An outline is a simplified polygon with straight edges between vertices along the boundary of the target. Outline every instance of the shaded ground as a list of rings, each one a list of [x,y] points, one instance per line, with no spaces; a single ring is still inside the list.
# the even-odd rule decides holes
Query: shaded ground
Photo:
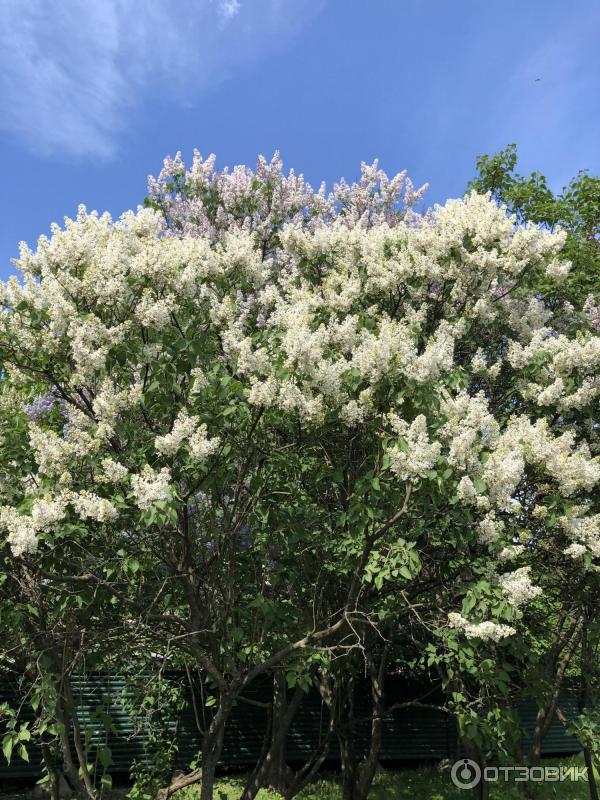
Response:
[[[370,797],[374,800],[470,800],[472,792],[453,786],[448,769],[441,771],[433,764],[416,768],[392,770],[381,770],[376,777]],[[585,780],[568,781],[538,784],[540,797],[544,800],[588,800],[590,794]],[[307,789],[298,796],[298,800],[340,800],[339,776],[329,775]],[[243,775],[218,779],[215,789],[215,800],[239,800],[244,781]],[[523,800],[523,794],[518,785],[503,782],[490,785],[490,800]],[[0,791],[0,800],[26,800],[31,797],[31,786],[5,786],[6,791]],[[584,763],[580,757],[559,760],[546,758],[543,764],[580,766]],[[173,796],[177,800],[198,800],[199,794],[198,787],[191,787]],[[103,800],[126,800],[129,787],[120,787],[103,796]],[[256,800],[279,800],[279,795],[271,791],[262,790]]]

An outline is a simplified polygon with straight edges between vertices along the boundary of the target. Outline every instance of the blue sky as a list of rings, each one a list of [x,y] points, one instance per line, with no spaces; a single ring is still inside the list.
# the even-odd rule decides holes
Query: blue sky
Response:
[[[406,169],[415,183],[429,181],[428,204],[459,195],[472,175],[475,156],[517,142],[522,170],[542,169],[557,188],[583,167],[600,173],[600,3],[596,0],[476,0],[367,0],[70,0],[0,0],[0,133],[4,167],[0,237],[0,278],[8,275],[21,238],[33,244],[52,222],[74,214],[79,203],[116,215],[142,201],[148,173],[159,172],[163,156],[181,150],[187,159],[195,146],[205,155],[215,151],[220,164],[255,163],[256,155],[280,149],[286,165],[303,172],[313,184],[357,175],[359,162],[377,157],[388,173]]]

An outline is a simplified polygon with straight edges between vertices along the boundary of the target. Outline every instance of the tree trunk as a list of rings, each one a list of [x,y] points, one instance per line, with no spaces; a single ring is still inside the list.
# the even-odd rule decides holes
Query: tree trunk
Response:
[[[215,775],[220,753],[220,749],[218,748],[218,744],[214,743],[210,748],[203,748],[202,770],[201,777],[200,800],[212,800],[213,798]]]
[[[587,772],[589,793],[590,795],[590,800],[600,800],[597,786],[594,771],[594,766],[592,756],[589,748],[584,747],[583,753]]]
[[[319,731],[319,743],[316,748],[299,771],[293,775],[293,779],[283,794],[284,800],[290,800],[307,786],[316,776],[323,764],[328,754],[331,739],[334,734],[335,704],[330,703],[332,699],[328,687],[319,686],[321,696],[329,715],[326,732]]]
[[[552,690],[545,705],[539,709],[536,718],[529,755],[529,766],[539,766],[541,759],[542,741],[549,729],[558,707],[564,676],[571,659],[579,642],[582,631],[577,629],[580,622],[576,621],[571,627],[567,635],[560,646],[553,649],[547,669],[548,682],[551,682]],[[565,647],[567,648],[560,659],[560,652]]]
[[[273,695],[267,732],[268,742],[244,789],[241,800],[252,800],[261,788],[266,787],[272,788],[285,796],[295,775],[285,762],[285,744],[288,731],[304,694],[300,688],[296,688],[290,702],[287,696],[287,684],[284,669],[276,669],[273,676]]]
[[[48,786],[50,798],[52,800],[59,800],[59,777],[49,745],[46,743],[42,743],[41,747],[43,759],[48,775]]]
[[[541,707],[536,716],[528,758],[528,766],[539,766],[541,758],[541,753],[543,734],[547,712],[545,707]]]
[[[201,783],[200,794],[200,800],[213,800],[214,785],[216,769],[222,752],[225,728],[236,698],[238,691],[231,688],[226,692],[221,692],[218,708],[203,738],[202,751],[202,763],[201,767],[172,781],[169,785],[160,789],[157,794],[157,800],[167,800],[178,790],[197,783]]]
[[[578,702],[578,708],[579,714],[583,714],[588,706],[593,705],[593,693],[591,683],[591,676],[594,672],[594,658],[592,644],[589,637],[589,628],[590,616],[588,611],[584,617],[582,628],[581,647],[581,660],[582,664],[581,675],[581,683]],[[583,751],[587,774],[590,800],[600,800],[599,794],[594,771],[594,761],[589,741],[584,746]]]
[[[82,776],[81,780],[85,789],[85,793],[88,797],[94,799],[96,795],[91,776],[88,769],[87,758],[87,754],[83,745],[79,721],[77,717],[76,710],[71,688],[70,675],[64,677],[63,684],[64,691],[63,693],[65,705],[72,724],[73,735],[73,739],[79,764],[79,768],[78,772]]]
[[[354,800],[357,781],[357,764],[354,752],[352,736],[346,736],[340,739],[341,768],[342,770],[342,800]]]
[[[62,700],[58,698],[56,708],[56,718],[58,726],[59,741],[63,765],[62,770],[68,784],[75,797],[83,799],[89,797],[84,784],[80,778],[78,768],[73,759],[71,749],[71,743],[69,734],[70,728],[70,721],[68,716],[62,707]]]
[[[342,676],[339,680],[339,685],[335,688],[338,697],[337,720],[336,731],[340,749],[342,778],[342,800],[354,800],[358,776],[358,766],[354,744],[354,691],[355,687],[354,678]]]
[[[486,764],[485,758],[479,747],[470,740],[466,738],[462,738],[463,747],[468,758],[475,762],[480,767],[482,777],[478,784],[473,787],[473,797],[477,800],[487,800],[489,796],[489,788],[487,783],[483,779],[483,775],[485,770]]]
[[[222,751],[226,724],[232,710],[237,692],[233,692],[223,695],[221,693],[219,707],[208,728],[202,747],[202,776],[200,796],[200,800],[212,800],[216,768]]]
[[[368,753],[366,758],[359,768],[359,775],[358,784],[356,788],[354,800],[366,800],[370,791],[372,783],[376,773],[381,749],[384,707],[384,682],[389,648],[386,645],[380,658],[379,667],[376,666],[370,654],[367,658],[371,684],[372,711],[370,744]]]
[[[338,738],[340,746],[342,773],[342,800],[367,800],[378,767],[381,748],[384,710],[384,682],[388,656],[388,647],[385,646],[377,665],[368,650],[366,656],[371,689],[371,724],[369,749],[364,759],[359,763],[354,749],[355,729],[355,721],[354,698],[355,686],[353,678],[346,679],[339,711],[340,725],[338,729]]]
[[[318,684],[322,699],[329,712],[329,718],[325,734],[320,732],[319,744],[300,769],[296,772],[286,763],[285,756],[286,739],[290,726],[304,696],[303,690],[297,687],[289,701],[287,695],[287,686],[284,670],[280,669],[274,674],[273,701],[271,705],[269,725],[266,736],[268,743],[244,790],[241,800],[253,800],[260,788],[271,788],[278,792],[285,800],[292,800],[306,785],[312,781],[325,760],[334,728],[333,724],[331,700],[328,687],[324,686],[322,682]]]

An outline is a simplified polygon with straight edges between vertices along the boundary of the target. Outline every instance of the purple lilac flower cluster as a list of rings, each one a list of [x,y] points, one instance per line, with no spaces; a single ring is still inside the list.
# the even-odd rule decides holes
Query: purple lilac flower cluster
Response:
[[[68,413],[65,401],[58,393],[57,389],[51,389],[48,393],[34,398],[32,402],[23,406],[23,411],[32,422],[37,422],[43,416],[51,412],[57,404],[61,413],[66,419]]]

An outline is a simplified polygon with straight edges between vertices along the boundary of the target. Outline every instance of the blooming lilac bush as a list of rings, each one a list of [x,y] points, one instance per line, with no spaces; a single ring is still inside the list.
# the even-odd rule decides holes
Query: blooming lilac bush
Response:
[[[543,597],[544,565],[528,563],[528,552],[540,546],[584,574],[600,555],[600,526],[590,502],[600,480],[600,461],[592,452],[594,433],[576,423],[596,400],[600,386],[600,340],[580,309],[577,335],[559,332],[554,311],[537,296],[536,280],[560,281],[569,267],[559,261],[565,235],[519,224],[485,195],[472,193],[421,216],[410,209],[421,196],[402,173],[394,178],[363,164],[360,182],[315,192],[297,175],[284,176],[280,160],[219,172],[197,154],[189,171],[177,156],[151,184],[149,207],[114,220],[84,210],[39,242],[35,253],[23,245],[17,264],[24,280],[11,279],[1,287],[0,350],[6,376],[3,387],[3,449],[12,471],[3,488],[0,523],[14,559],[32,567],[49,552],[71,554],[55,571],[58,582],[67,573],[118,597],[132,616],[170,653],[172,647],[207,673],[218,701],[203,741],[202,799],[208,799],[228,717],[238,696],[259,674],[283,664],[291,676],[329,654],[363,644],[371,628],[393,634],[410,590],[432,598],[420,617],[445,642],[478,641],[482,647],[510,646],[527,606]],[[49,413],[55,402],[68,411],[69,424]],[[20,418],[18,429],[7,430],[8,414]],[[84,546],[84,562],[72,555]]]

